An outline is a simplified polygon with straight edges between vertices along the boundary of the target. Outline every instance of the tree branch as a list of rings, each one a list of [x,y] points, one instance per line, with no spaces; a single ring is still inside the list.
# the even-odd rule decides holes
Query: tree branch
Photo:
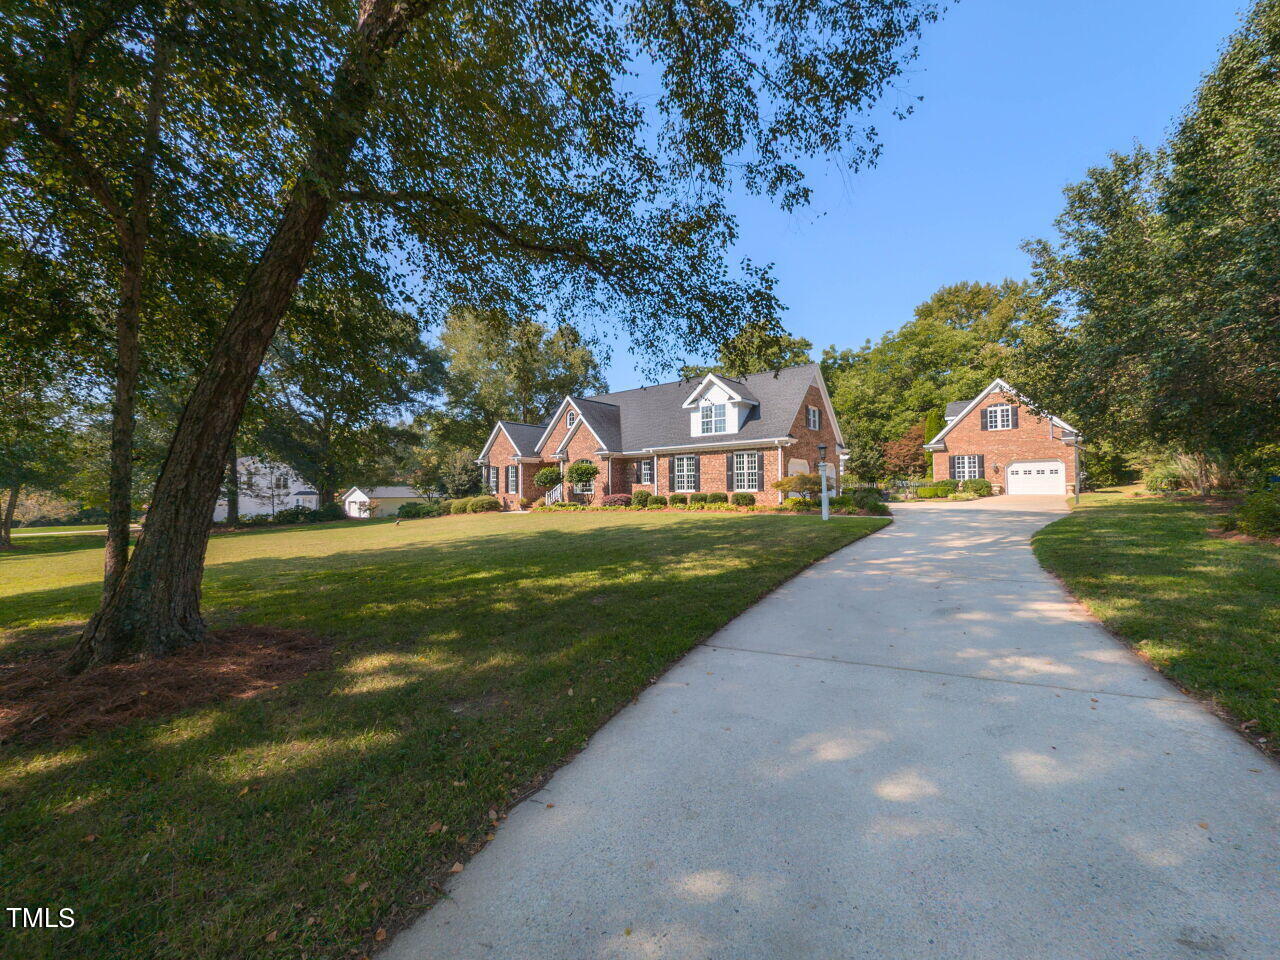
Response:
[[[443,196],[428,190],[381,191],[374,189],[350,189],[335,192],[334,199],[344,202],[378,204],[402,208],[415,203],[425,203],[444,210],[454,218],[473,222],[486,232],[515,249],[528,253],[563,259],[585,267],[604,279],[611,279],[611,272],[604,260],[589,251],[564,242],[551,242],[535,239],[521,233],[528,227],[508,225],[466,206],[455,198]]]
[[[116,195],[103,171],[93,163],[83,151],[80,145],[50,114],[22,81],[11,51],[0,47],[0,79],[3,83],[3,90],[24,109],[26,117],[39,134],[52,144],[69,164],[73,173],[90,192],[114,223],[123,241],[129,224],[128,213],[124,204]]]

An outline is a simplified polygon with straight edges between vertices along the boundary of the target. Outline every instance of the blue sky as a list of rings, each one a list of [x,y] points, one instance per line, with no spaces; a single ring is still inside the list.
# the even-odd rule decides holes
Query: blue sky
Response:
[[[909,320],[913,307],[944,283],[1026,277],[1029,263],[1019,247],[1024,239],[1049,235],[1062,204],[1061,189],[1115,150],[1127,150],[1135,140],[1154,145],[1164,139],[1240,18],[1243,0],[961,0],[926,35],[903,90],[925,98],[906,121],[877,118],[885,150],[877,167],[853,176],[816,167],[814,203],[805,211],[785,215],[763,200],[742,196],[734,204],[741,221],[740,253],[758,262],[774,262],[788,330],[815,343],[815,357],[825,345],[858,346]],[[608,373],[611,389],[623,389],[644,383],[623,343],[616,345]]]

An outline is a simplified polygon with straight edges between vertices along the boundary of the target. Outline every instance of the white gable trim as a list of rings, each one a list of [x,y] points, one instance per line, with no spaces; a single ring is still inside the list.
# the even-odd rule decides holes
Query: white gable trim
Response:
[[[535,445],[535,452],[540,453],[550,434],[554,430],[565,410],[566,406],[571,406],[577,415],[577,419],[574,429],[576,429],[577,424],[585,421],[582,411],[571,396],[566,396],[550,419],[547,427]],[[587,426],[600,444],[602,448],[606,447],[604,443],[588,422]],[[563,448],[563,442],[557,449]]]
[[[1013,396],[1038,415],[1036,405],[1026,397],[1001,378],[996,378],[955,417],[948,422],[935,438],[924,445],[927,450],[939,444],[954,427],[961,422],[987,397],[997,391]],[[1079,438],[1079,431],[1056,416],[1050,416],[1049,421]]]
[[[518,455],[519,448],[506,430],[501,421],[498,421],[482,449],[475,462],[478,463],[486,463],[488,454],[500,431],[505,435]]]
[[[757,405],[756,401],[744,398],[730,383],[714,373],[708,373],[689,396],[682,404],[682,409],[691,409],[697,406],[699,399],[709,386],[714,384],[719,386],[732,397],[733,402]]]
[[[597,453],[605,450],[605,445],[594,429],[582,414],[581,409],[574,403],[573,408],[578,415],[574,425],[567,432],[565,437],[557,447],[555,452],[559,454],[563,453],[580,428],[585,425],[595,438],[600,447]]]
[[[352,494],[359,493],[368,499],[370,496],[357,486],[354,486],[342,494],[340,499],[345,502]]]

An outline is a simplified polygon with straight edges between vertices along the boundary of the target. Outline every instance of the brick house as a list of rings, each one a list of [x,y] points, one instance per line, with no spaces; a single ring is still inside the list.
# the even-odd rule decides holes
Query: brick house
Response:
[[[945,426],[924,448],[932,453],[934,480],[984,478],[991,482],[996,493],[1062,495],[1076,492],[1080,434],[1060,418],[1038,414],[1028,400],[1001,379],[996,379],[974,399],[947,404]]]
[[[818,472],[819,445],[825,445],[833,486],[838,480],[837,465],[846,450],[818,363],[736,378],[711,373],[698,380],[685,380],[588,397],[566,396],[549,420],[537,425],[498,421],[478,458],[487,489],[502,500],[504,509],[518,509],[522,501],[567,499],[599,505],[605,496],[644,489],[657,494],[707,492],[753,492],[761,502],[780,502],[783,496],[771,485],[785,475]],[[564,484],[548,489],[535,486],[533,477],[546,466],[563,469],[579,460],[595,464],[600,471],[594,482],[569,489]]]

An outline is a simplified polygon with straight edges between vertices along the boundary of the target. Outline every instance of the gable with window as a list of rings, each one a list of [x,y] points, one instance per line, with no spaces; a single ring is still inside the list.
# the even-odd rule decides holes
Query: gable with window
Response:
[[[566,412],[566,427],[571,430],[577,422],[577,412],[571,408]]]
[[[701,407],[701,434],[712,434],[723,433],[727,431],[726,404],[706,402]]]
[[[982,411],[981,428],[987,431],[1016,429],[1018,425],[1017,408],[1009,403],[999,403],[987,407]]]

